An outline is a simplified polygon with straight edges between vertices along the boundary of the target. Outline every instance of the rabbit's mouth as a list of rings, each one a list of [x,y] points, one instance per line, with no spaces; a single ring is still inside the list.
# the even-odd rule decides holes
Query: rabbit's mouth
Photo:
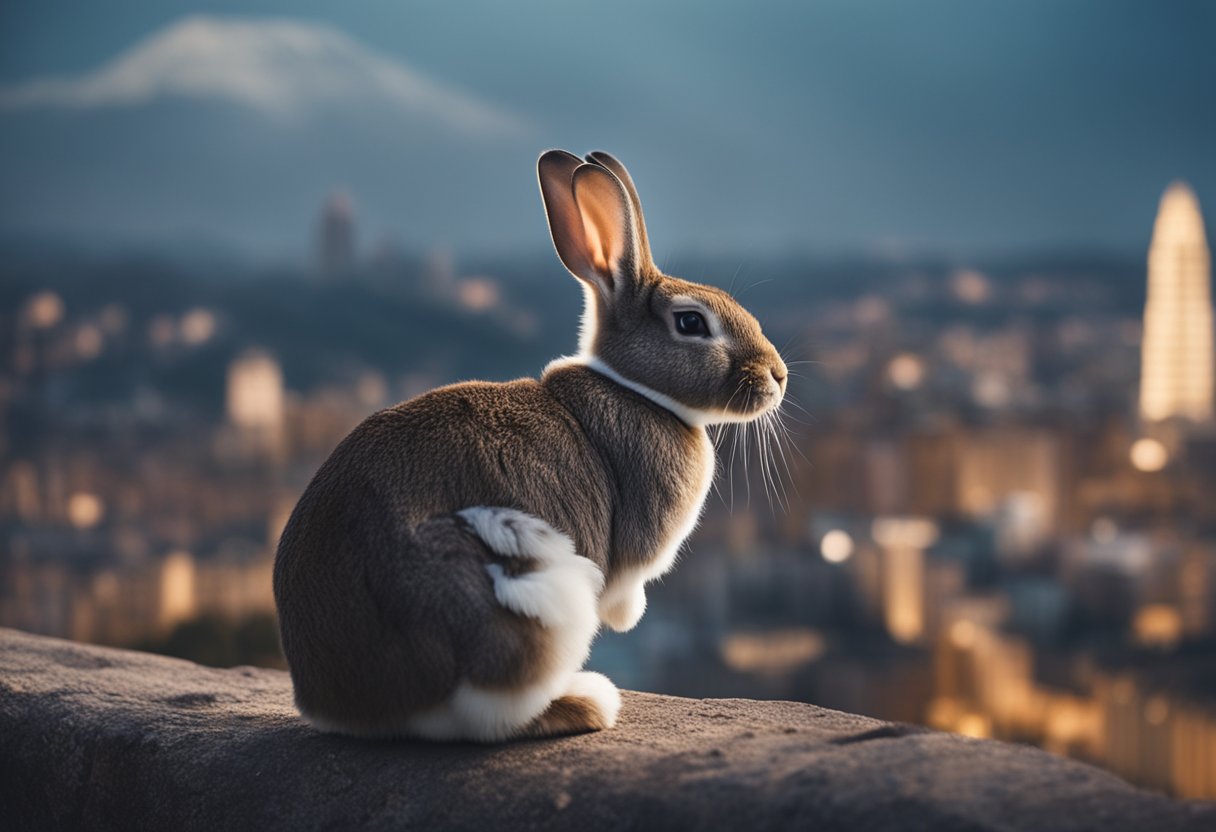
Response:
[[[784,391],[784,385],[774,381],[764,381],[753,388],[749,397],[750,405],[749,416],[758,417],[769,411],[778,407],[783,399]]]
[[[778,367],[746,371],[741,377],[724,410],[726,421],[743,422],[754,420],[779,407],[783,399],[786,386],[786,372],[783,364]]]

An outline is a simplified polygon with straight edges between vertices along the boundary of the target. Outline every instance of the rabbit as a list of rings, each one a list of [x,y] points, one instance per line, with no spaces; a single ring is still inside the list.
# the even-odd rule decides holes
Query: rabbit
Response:
[[[321,731],[358,736],[489,742],[584,733],[613,727],[620,708],[620,693],[604,675],[581,670],[601,623],[619,632],[631,629],[646,611],[645,583],[671,569],[680,545],[697,523],[714,475],[715,456],[706,425],[748,421],[778,406],[786,392],[787,368],[755,319],[724,291],[661,274],[652,259],[637,190],[623,165],[605,152],[584,158],[553,149],[538,159],[538,180],[553,243],[562,263],[581,283],[585,297],[577,355],[551,361],[540,376],[503,383],[463,382],[434,390],[369,417],[338,445],[299,499],[279,542],[273,579],[282,642],[300,715]]]

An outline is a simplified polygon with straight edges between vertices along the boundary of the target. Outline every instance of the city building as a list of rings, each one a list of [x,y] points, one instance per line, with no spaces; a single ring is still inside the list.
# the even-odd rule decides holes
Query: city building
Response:
[[[227,370],[226,407],[229,423],[233,430],[221,439],[227,440],[227,449],[239,456],[250,457],[261,456],[276,459],[284,453],[285,395],[282,372],[277,360],[261,350],[251,350],[234,359]]]
[[[1200,424],[1213,418],[1214,352],[1210,260],[1199,203],[1193,191],[1183,182],[1174,182],[1161,199],[1148,258],[1148,295],[1145,309],[1140,396],[1140,415],[1145,422],[1154,423],[1176,418]]]
[[[350,273],[355,263],[355,212],[353,200],[345,191],[336,191],[329,196],[324,205],[319,223],[318,236],[318,246],[319,264],[323,275],[329,278],[340,277]]]

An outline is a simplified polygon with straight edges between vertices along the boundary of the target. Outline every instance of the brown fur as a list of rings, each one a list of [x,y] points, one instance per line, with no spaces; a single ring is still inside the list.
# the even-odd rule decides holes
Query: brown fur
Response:
[[[444,387],[370,416],[337,447],[303,494],[282,535],[273,575],[283,643],[301,710],[353,734],[397,733],[407,717],[446,700],[462,680],[487,689],[515,689],[551,672],[550,634],[538,623],[498,604],[486,565],[501,562],[455,512],[474,506],[512,507],[540,518],[573,540],[577,553],[597,564],[610,583],[617,574],[646,566],[669,546],[700,508],[700,485],[714,465],[703,427],[686,423],[664,407],[586,366],[555,364],[540,377],[499,384],[470,382]],[[722,291],[661,275],[651,261],[631,179],[554,150],[540,159],[542,190],[559,255],[592,292],[587,313],[591,351],[624,375],[689,407],[746,418],[770,406],[784,388],[784,366],[753,318]],[[672,335],[673,298],[691,296],[716,315],[724,332],[712,345]],[[576,696],[556,700],[529,731],[595,730],[595,718]],[[625,224],[602,232],[600,251],[588,253],[576,213],[579,197],[597,200],[593,221]],[[560,182],[591,182],[580,191],[564,192]],[[535,566],[525,558],[508,568],[519,571]]]
[[[539,738],[570,735],[604,730],[608,725],[606,718],[595,701],[586,697],[566,695],[554,700],[549,705],[545,712],[528,725],[522,736],[529,738]]]

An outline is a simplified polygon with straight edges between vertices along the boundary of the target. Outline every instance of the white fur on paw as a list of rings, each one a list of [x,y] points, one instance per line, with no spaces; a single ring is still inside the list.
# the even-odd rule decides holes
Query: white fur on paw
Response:
[[[620,692],[612,682],[605,675],[595,672],[584,671],[573,674],[564,695],[590,699],[595,702],[601,714],[604,718],[606,727],[610,728],[615,725],[619,713],[621,702]]]
[[[598,604],[598,614],[602,622],[616,632],[626,632],[634,628],[645,612],[647,601],[643,583],[640,579],[632,580],[622,575],[600,598]]]

